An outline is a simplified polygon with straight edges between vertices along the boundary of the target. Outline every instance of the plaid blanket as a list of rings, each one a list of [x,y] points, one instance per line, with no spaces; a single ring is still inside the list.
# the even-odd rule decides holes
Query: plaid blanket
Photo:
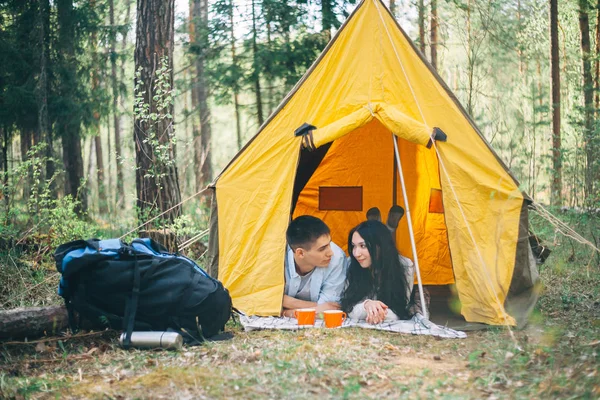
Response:
[[[409,320],[402,320],[385,322],[375,325],[370,324],[363,320],[346,319],[341,328],[357,327],[369,329],[374,329],[392,332],[419,335],[429,335],[444,338],[462,339],[467,336],[464,332],[437,325],[426,319],[420,314],[416,314]],[[295,330],[311,328],[324,328],[324,323],[322,319],[317,319],[314,326],[298,326],[296,318],[280,317],[270,317],[248,316],[240,313],[240,321],[246,331],[269,329]]]

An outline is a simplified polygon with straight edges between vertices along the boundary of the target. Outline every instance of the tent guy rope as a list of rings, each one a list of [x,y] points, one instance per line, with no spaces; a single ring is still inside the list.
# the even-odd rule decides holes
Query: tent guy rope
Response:
[[[121,236],[120,235],[119,239],[123,239],[125,237],[141,228],[160,217],[178,207],[195,197],[203,193],[209,189],[209,187],[208,186],[196,193],[183,200],[177,204],[168,209],[140,225]]]
[[[537,212],[540,216],[546,220],[552,225],[554,226],[556,231],[557,231],[566,237],[568,237],[576,241],[581,244],[589,246],[593,251],[600,253],[600,249],[595,245],[591,242],[583,237],[565,223],[558,218],[547,210],[541,205],[539,203],[533,202],[532,204],[533,210]]]

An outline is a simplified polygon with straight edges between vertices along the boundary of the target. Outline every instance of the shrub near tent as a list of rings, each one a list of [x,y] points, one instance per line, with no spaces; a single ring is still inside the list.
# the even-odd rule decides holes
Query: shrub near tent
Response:
[[[308,214],[322,218],[331,228],[333,240],[344,248],[349,230],[364,219],[366,211],[373,206],[385,211],[395,204],[410,208],[417,254],[412,254],[406,218],[402,218],[395,240],[402,254],[412,258],[418,256],[423,285],[455,285],[461,304],[461,313],[466,321],[498,325],[522,322],[537,298],[533,288],[538,276],[527,238],[529,198],[519,190],[517,181],[485,140],[448,88],[425,60],[380,0],[364,0],[358,6],[307,73],[259,131],[213,182],[214,195],[209,250],[210,268],[230,291],[235,307],[249,314],[276,315],[280,314],[284,283],[285,231],[291,217]],[[403,197],[394,156],[394,140],[398,146],[408,198]],[[447,142],[428,147],[435,126],[447,134]],[[293,134],[305,122],[317,128],[299,136]]]

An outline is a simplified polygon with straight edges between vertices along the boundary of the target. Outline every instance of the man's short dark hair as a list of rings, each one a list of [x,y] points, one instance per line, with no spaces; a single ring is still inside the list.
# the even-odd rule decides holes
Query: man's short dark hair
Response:
[[[303,215],[294,219],[287,228],[286,235],[287,242],[293,250],[299,248],[310,249],[313,243],[322,236],[330,234],[330,229],[322,220],[316,217],[308,215]]]

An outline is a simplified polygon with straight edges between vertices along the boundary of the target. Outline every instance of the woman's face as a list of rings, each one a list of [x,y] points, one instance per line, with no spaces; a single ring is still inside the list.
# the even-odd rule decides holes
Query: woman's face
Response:
[[[358,261],[362,268],[370,268],[372,264],[371,256],[364,240],[357,231],[352,234],[352,244],[353,248],[352,252],[355,259]]]

